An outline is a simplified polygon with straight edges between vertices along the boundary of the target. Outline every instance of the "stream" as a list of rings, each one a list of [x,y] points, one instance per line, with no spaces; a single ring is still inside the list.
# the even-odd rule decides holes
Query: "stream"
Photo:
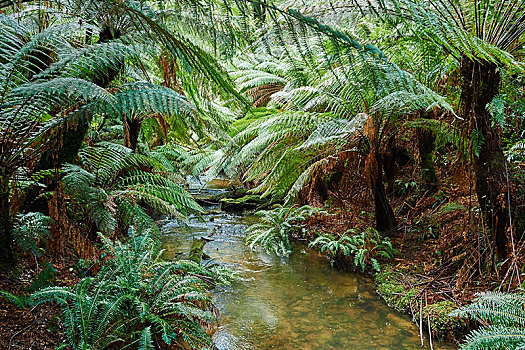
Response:
[[[216,207],[204,215],[204,222],[193,217],[189,223],[191,233],[183,230],[174,222],[164,223],[162,239],[167,259],[177,258],[180,253],[189,251],[193,237],[213,235],[214,240],[206,244],[204,251],[213,259],[239,272],[240,278],[225,288],[217,288],[213,294],[213,301],[220,311],[219,328],[212,338],[218,349],[336,349],[372,350],[422,349],[417,327],[406,317],[389,308],[374,290],[374,284],[371,278],[353,273],[339,271],[331,267],[328,261],[317,253],[298,243],[294,245],[293,252],[289,258],[282,258],[251,250],[244,242],[246,226],[258,219],[251,214],[238,215],[220,212]],[[457,348],[444,344],[434,344],[434,349],[444,350]]]

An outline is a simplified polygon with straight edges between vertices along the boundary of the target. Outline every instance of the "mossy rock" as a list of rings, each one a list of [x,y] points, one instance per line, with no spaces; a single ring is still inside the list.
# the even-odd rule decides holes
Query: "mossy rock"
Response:
[[[375,275],[375,282],[378,294],[384,299],[389,306],[397,311],[411,316],[419,314],[420,304],[423,301],[420,295],[421,289],[419,288],[408,289],[403,282],[409,277],[395,272],[391,269],[384,269],[383,271]],[[423,320],[425,327],[429,319],[434,338],[440,341],[458,341],[467,333],[468,329],[467,320],[449,315],[458,307],[451,301],[441,301],[435,303],[423,306]],[[416,323],[420,320],[414,320]]]
[[[221,206],[221,210],[229,212],[240,212],[246,210],[250,210],[259,209],[269,204],[269,200],[261,197],[260,195],[247,195],[240,198],[225,198],[220,200]]]
[[[423,314],[430,319],[430,322],[433,332],[440,341],[453,340],[460,340],[468,330],[467,321],[462,318],[450,316],[450,315],[457,307],[455,303],[451,301],[439,301],[441,302],[434,303],[427,306],[423,307]]]
[[[234,188],[225,192],[213,194],[202,194],[194,195],[194,198],[199,205],[204,206],[215,205],[220,203],[222,199],[236,199],[241,198],[247,195],[248,190],[244,188]]]
[[[375,275],[375,282],[378,294],[384,299],[389,306],[402,313],[408,313],[411,308],[411,302],[413,309],[417,302],[414,298],[418,295],[420,290],[416,288],[410,290],[406,290],[399,276],[392,271],[384,268],[383,271]]]

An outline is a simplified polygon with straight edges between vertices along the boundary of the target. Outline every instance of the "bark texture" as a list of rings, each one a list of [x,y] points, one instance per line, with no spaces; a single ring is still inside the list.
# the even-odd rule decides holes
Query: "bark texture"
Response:
[[[141,129],[141,120],[133,118],[125,117],[124,120],[124,146],[130,148],[134,153],[137,147],[139,134]]]
[[[434,164],[435,136],[433,132],[419,127],[416,131],[416,135],[418,143],[419,160],[422,172],[421,187],[422,185],[422,192],[427,195],[434,193],[437,189],[437,183],[438,181]],[[419,116],[424,119],[432,119],[432,116],[422,112]]]
[[[474,162],[474,166],[476,178],[476,193],[481,210],[495,246],[498,259],[505,259],[508,254],[508,245],[509,213],[507,191],[507,182],[505,166],[505,157],[501,145],[501,131],[499,126],[493,124],[491,115],[486,107],[499,92],[501,78],[496,65],[486,62],[475,62],[463,57],[461,67],[462,87],[461,102],[463,118],[471,122],[471,130],[481,136],[479,141],[474,144],[474,151],[477,155]]]
[[[392,235],[397,226],[397,222],[392,208],[386,194],[383,178],[383,167],[380,158],[373,155],[368,159],[369,175],[369,182],[374,199],[376,227],[377,230],[388,235]]]
[[[12,231],[11,233],[12,226],[10,214],[9,191],[9,183],[10,177],[8,172],[4,170],[0,170],[0,268],[7,268],[13,265],[14,262],[12,250]]]

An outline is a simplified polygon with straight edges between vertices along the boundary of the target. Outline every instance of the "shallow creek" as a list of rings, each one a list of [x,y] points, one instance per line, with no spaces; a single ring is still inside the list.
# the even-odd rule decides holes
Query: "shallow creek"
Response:
[[[191,232],[183,231],[173,222],[167,222],[163,227],[163,240],[166,259],[177,258],[178,254],[189,251],[193,237],[213,235],[213,241],[206,244],[204,251],[214,259],[239,272],[241,278],[225,289],[217,288],[213,295],[214,302],[221,312],[219,330],[212,336],[217,349],[352,349],[356,350],[373,349],[422,349],[417,327],[406,317],[397,313],[388,307],[375,292],[373,280],[357,274],[339,271],[331,267],[327,260],[299,243],[294,246],[293,254],[288,258],[281,258],[250,250],[244,243],[245,228],[257,219],[251,215],[233,215],[211,210],[204,218],[204,222],[193,218],[189,224]],[[434,343],[434,349],[453,349],[456,347]]]

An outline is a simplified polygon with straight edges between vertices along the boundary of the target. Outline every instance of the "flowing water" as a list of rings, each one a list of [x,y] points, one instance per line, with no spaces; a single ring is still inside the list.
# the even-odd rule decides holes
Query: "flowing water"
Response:
[[[212,211],[204,216],[204,222],[194,218],[190,222],[191,233],[182,230],[173,222],[168,222],[163,228],[163,241],[167,259],[177,258],[178,254],[189,251],[193,237],[213,235],[213,241],[206,244],[204,251],[214,259],[240,272],[241,278],[225,289],[217,289],[214,293],[214,302],[221,312],[219,330],[212,336],[217,349],[352,349],[356,350],[373,349],[422,349],[417,328],[404,316],[397,313],[388,307],[375,292],[372,279],[355,274],[339,271],[331,267],[327,260],[300,244],[296,244],[292,255],[288,258],[281,258],[250,250],[244,243],[245,228],[256,219],[251,215],[234,215]],[[434,349],[454,349],[454,347],[435,343]]]

